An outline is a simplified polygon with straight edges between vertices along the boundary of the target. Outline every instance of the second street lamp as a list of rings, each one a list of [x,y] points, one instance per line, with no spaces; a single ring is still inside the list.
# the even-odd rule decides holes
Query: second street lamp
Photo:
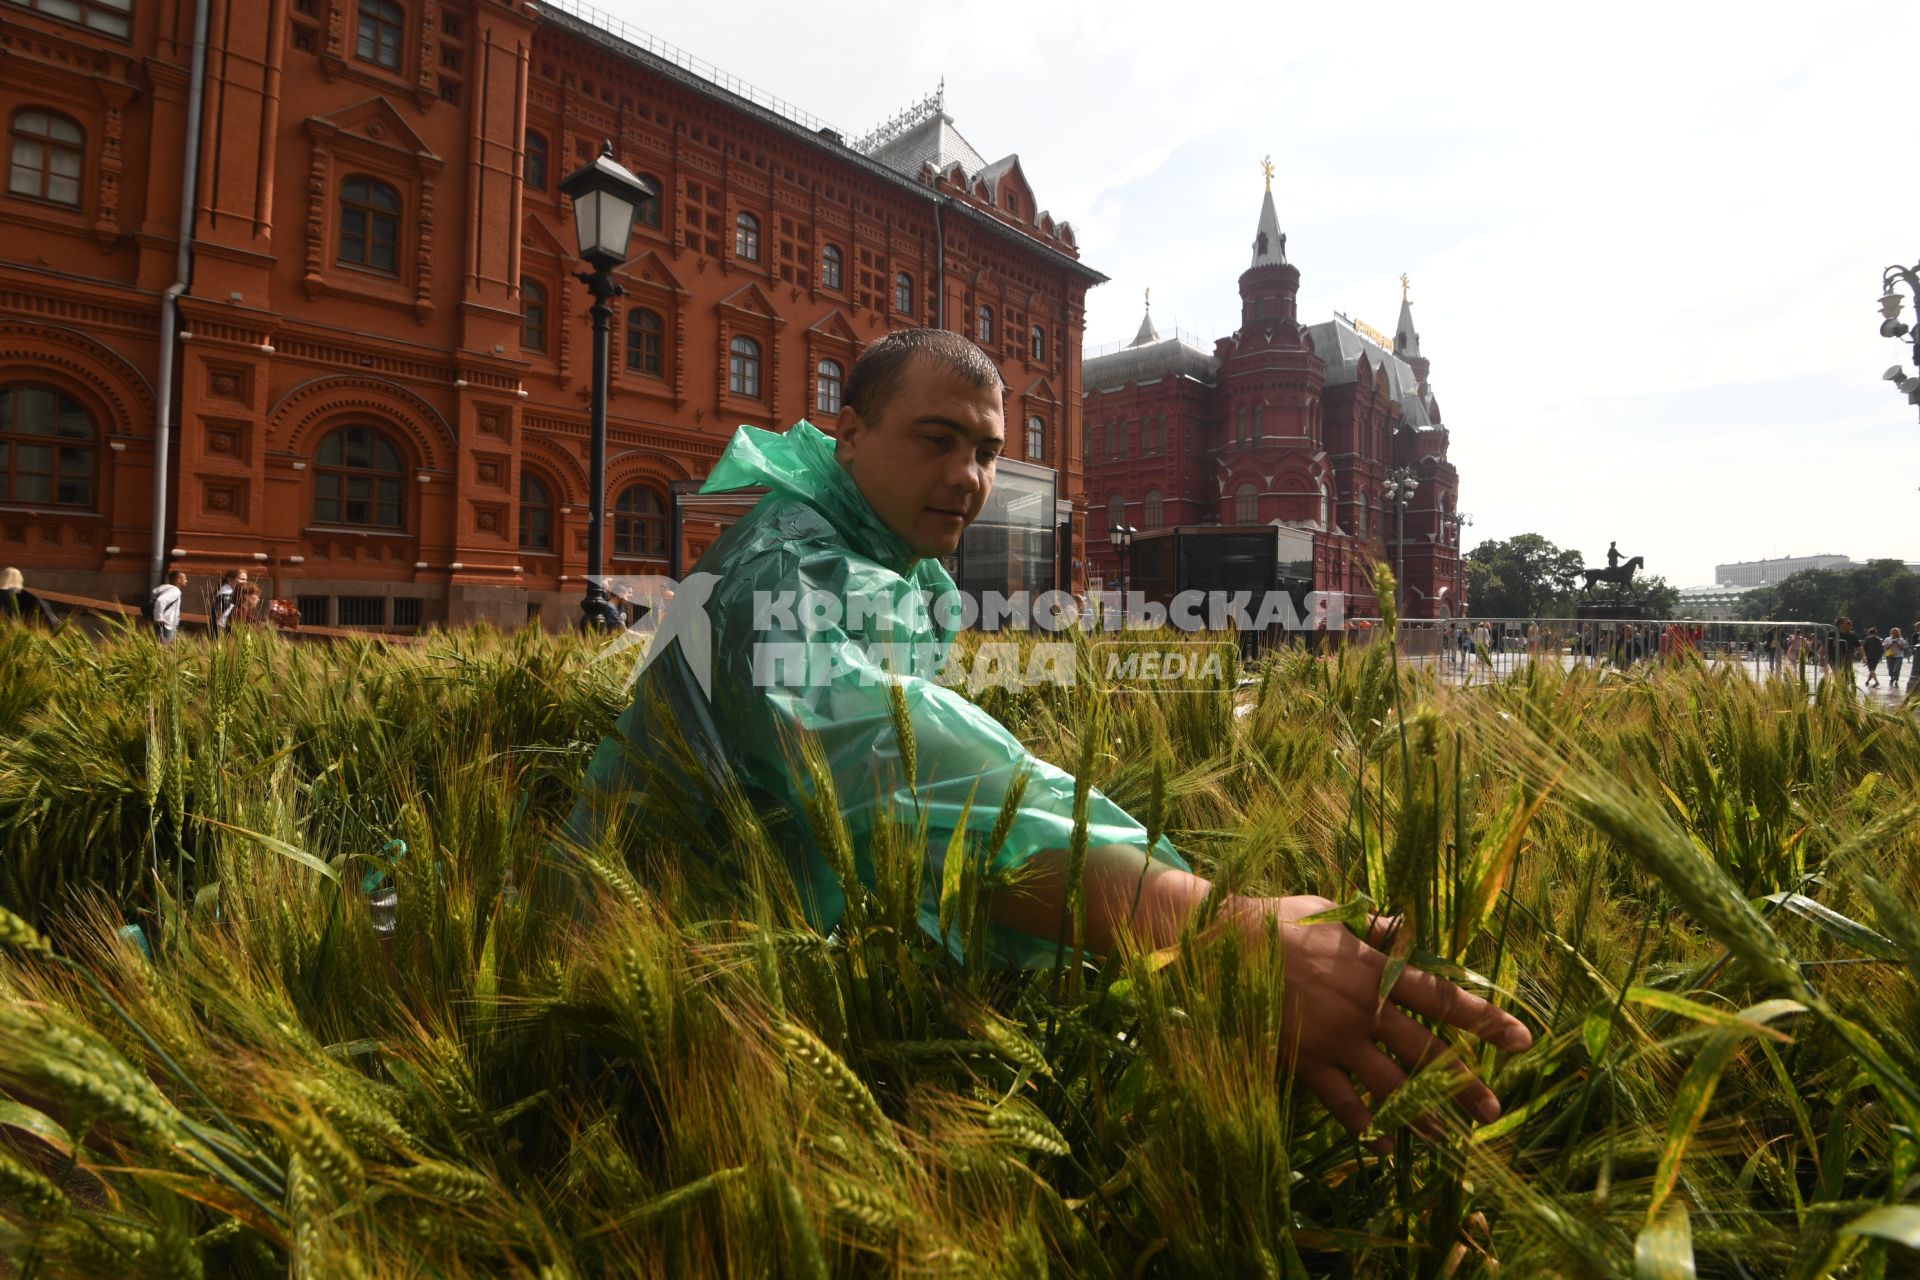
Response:
[[[1131,546],[1136,529],[1130,526],[1115,525],[1109,531],[1110,541],[1121,559],[1122,577],[1121,608],[1123,623],[1126,617],[1128,594],[1130,587],[1130,574]]]
[[[1419,487],[1419,482],[1411,468],[1401,466],[1390,472],[1383,487],[1386,499],[1397,507],[1397,532],[1395,547],[1396,610],[1404,609],[1405,592],[1404,575],[1404,544],[1406,507]]]
[[[611,300],[625,293],[610,273],[626,260],[636,209],[643,200],[659,197],[658,189],[617,163],[609,139],[598,157],[563,180],[558,187],[572,202],[579,256],[594,269],[577,275],[592,296],[593,345],[590,429],[590,472],[591,510],[588,537],[587,589],[582,604],[582,627],[610,629],[625,625],[608,600],[605,584],[606,471],[609,331],[612,314]]]

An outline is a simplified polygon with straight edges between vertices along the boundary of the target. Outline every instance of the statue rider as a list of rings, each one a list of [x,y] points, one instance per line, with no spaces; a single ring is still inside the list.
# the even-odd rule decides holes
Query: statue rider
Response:
[[[1609,546],[1606,556],[1609,571],[1618,569],[1621,557],[1617,549],[1617,543],[1610,540]]]

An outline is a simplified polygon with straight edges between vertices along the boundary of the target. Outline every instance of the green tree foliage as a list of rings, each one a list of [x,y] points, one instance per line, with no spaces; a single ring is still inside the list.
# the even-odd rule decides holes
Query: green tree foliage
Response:
[[[1472,613],[1484,617],[1541,617],[1570,615],[1579,571],[1584,567],[1582,553],[1573,549],[1563,550],[1539,534],[1527,533],[1505,540],[1488,539],[1467,554]]]
[[[1678,616],[1680,592],[1678,588],[1668,583],[1664,576],[1655,575],[1647,578],[1636,577],[1633,587],[1636,597],[1646,602],[1645,615],[1651,618],[1669,618]]]
[[[1858,627],[1910,627],[1920,616],[1920,575],[1908,570],[1900,560],[1880,559],[1842,569],[1810,569],[1795,573],[1780,582],[1759,587],[1742,597],[1739,610],[1742,619],[1829,622],[1842,615],[1852,617]]]

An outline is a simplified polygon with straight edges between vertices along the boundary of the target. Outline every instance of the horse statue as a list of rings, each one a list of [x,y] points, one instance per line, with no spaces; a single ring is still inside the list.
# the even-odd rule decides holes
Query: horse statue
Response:
[[[1644,566],[1644,558],[1638,554],[1614,567],[1584,568],[1581,572],[1585,579],[1583,594],[1590,594],[1597,583],[1612,583],[1624,588],[1630,585],[1636,571]]]

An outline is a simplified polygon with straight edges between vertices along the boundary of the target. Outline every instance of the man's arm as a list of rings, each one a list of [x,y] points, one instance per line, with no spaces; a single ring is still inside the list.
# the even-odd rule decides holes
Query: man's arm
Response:
[[[1337,923],[1300,925],[1293,922],[1336,905],[1319,897],[1260,898],[1234,895],[1223,904],[1217,928],[1234,930],[1246,944],[1263,944],[1270,922],[1277,923],[1285,973],[1284,1026],[1296,1040],[1290,1051],[1296,1073],[1343,1125],[1358,1134],[1372,1123],[1372,1109],[1423,1065],[1436,1064],[1463,1077],[1458,1096],[1468,1113],[1484,1123],[1501,1114],[1497,1098],[1453,1053],[1409,1015],[1416,1014],[1461,1028],[1508,1053],[1530,1047],[1531,1034],[1517,1019],[1450,982],[1410,967],[1401,974],[1384,1003],[1377,996],[1388,958],[1372,943],[1383,941],[1393,922],[1378,917],[1367,941]],[[1209,881],[1178,868],[1146,860],[1139,849],[1109,845],[1089,850],[1084,867],[1085,943],[1093,952],[1106,952],[1124,936],[1153,949],[1174,943],[1213,887]],[[995,895],[988,907],[995,921],[1041,938],[1058,938],[1067,885],[1068,854],[1049,849],[1030,859],[1018,884]],[[1355,1082],[1365,1089],[1372,1105],[1361,1100]]]

